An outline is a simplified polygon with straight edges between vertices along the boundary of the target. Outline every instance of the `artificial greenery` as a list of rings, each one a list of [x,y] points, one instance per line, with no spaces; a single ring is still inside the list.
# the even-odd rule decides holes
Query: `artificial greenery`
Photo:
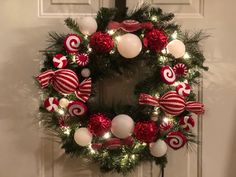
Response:
[[[75,143],[73,136],[74,132],[78,127],[84,126],[86,127],[89,115],[94,113],[101,112],[111,118],[119,114],[127,114],[132,117],[135,122],[142,120],[149,120],[155,109],[148,105],[139,105],[138,101],[131,105],[116,104],[107,106],[97,100],[96,94],[99,90],[97,84],[108,77],[113,78],[123,74],[128,71],[132,71],[132,68],[141,66],[145,68],[144,77],[134,88],[134,94],[138,97],[140,93],[146,93],[152,95],[158,93],[162,95],[170,90],[174,90],[174,86],[163,83],[160,77],[160,70],[163,65],[173,66],[178,62],[184,63],[189,68],[189,74],[178,79],[181,81],[188,80],[190,85],[198,84],[198,80],[201,75],[200,69],[207,70],[208,68],[203,65],[205,59],[199,46],[199,42],[207,36],[202,32],[192,33],[186,32],[182,32],[179,25],[173,23],[174,14],[170,13],[163,13],[161,9],[144,4],[144,5],[130,12],[121,13],[118,9],[101,8],[97,14],[96,20],[98,24],[98,31],[107,31],[106,27],[111,20],[120,22],[126,19],[132,19],[141,22],[145,22],[150,21],[154,24],[155,28],[163,29],[171,39],[172,33],[178,33],[178,38],[184,42],[188,56],[176,60],[172,55],[165,52],[156,53],[143,49],[139,55],[131,60],[124,59],[114,48],[113,53],[103,54],[98,54],[92,51],[89,55],[90,61],[86,67],[90,69],[91,73],[93,92],[87,103],[88,108],[88,114],[83,118],[79,117],[74,119],[70,119],[66,122],[70,129],[70,133],[65,133],[65,130],[61,128],[58,122],[58,113],[49,113],[42,105],[40,108],[42,122],[49,130],[54,132],[61,140],[61,147],[65,149],[65,153],[75,156],[82,156],[93,160],[99,163],[103,172],[118,171],[116,172],[126,174],[142,161],[155,161],[157,165],[165,166],[167,162],[166,155],[160,158],[154,157],[150,154],[148,146],[135,140],[133,147],[123,147],[119,149],[112,150],[102,149],[97,152],[93,153],[87,148],[81,147]],[[44,62],[41,71],[45,71],[49,69],[57,70],[52,64],[52,59],[55,54],[60,53],[68,56],[69,62],[67,68],[76,72],[80,80],[84,79],[80,75],[82,68],[72,62],[72,55],[67,54],[63,44],[66,34],[60,34],[53,32],[49,34],[48,45],[44,52]],[[81,52],[87,52],[89,37],[86,37],[80,32],[78,24],[75,19],[67,18],[64,24],[74,33],[76,33],[83,37],[83,42],[80,47]],[[74,94],[65,96],[58,93],[50,86],[42,91],[47,96],[51,96],[60,98],[65,97],[71,100],[77,100]],[[181,129],[177,122],[173,128],[174,129],[181,131],[185,134],[190,141],[194,141],[194,135]],[[145,30],[141,29],[133,33],[142,39]],[[164,113],[159,109],[159,119],[157,122],[158,126],[161,123]],[[196,95],[192,91],[187,100],[195,100]],[[166,133],[159,133],[159,138],[165,138]],[[120,35],[125,32],[118,30],[115,35]],[[186,111],[181,114],[186,115],[190,113]],[[179,118],[173,117],[174,121]],[[98,138],[97,141],[104,141]]]

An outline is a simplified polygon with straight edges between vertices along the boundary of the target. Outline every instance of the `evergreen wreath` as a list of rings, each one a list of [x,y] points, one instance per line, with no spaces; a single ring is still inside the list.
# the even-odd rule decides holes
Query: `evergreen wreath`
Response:
[[[142,161],[154,161],[164,169],[167,162],[167,146],[174,149],[178,149],[191,142],[196,143],[196,138],[191,130],[195,124],[192,113],[199,115],[204,112],[203,104],[196,101],[196,94],[192,91],[192,87],[199,84],[200,70],[208,70],[203,64],[205,59],[199,46],[199,42],[207,36],[200,32],[190,34],[180,30],[180,26],[172,22],[175,14],[169,13],[163,13],[161,9],[152,7],[146,3],[130,11],[121,11],[115,8],[101,8],[97,14],[97,18],[85,17],[77,21],[68,17],[64,22],[72,32],[68,34],[49,33],[49,46],[45,49],[43,66],[40,73],[36,78],[45,98],[40,108],[42,124],[60,138],[62,147],[67,155],[80,156],[91,159],[99,163],[103,172],[115,171],[125,174],[130,171]],[[121,75],[131,70],[129,69],[140,64],[145,68],[144,79],[135,86],[134,94],[138,97],[135,104],[121,104],[106,106],[97,101],[98,83],[105,78]]]

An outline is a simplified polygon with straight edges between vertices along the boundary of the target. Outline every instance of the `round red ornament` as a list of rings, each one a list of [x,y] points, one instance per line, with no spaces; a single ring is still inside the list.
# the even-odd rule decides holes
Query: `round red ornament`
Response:
[[[86,105],[83,103],[79,101],[74,101],[70,103],[69,102],[68,108],[68,112],[70,116],[81,116],[85,114],[86,114],[87,110],[88,110]]]
[[[137,122],[135,125],[134,132],[135,137],[139,140],[146,143],[150,143],[155,141],[156,140],[156,136],[158,132],[158,128],[155,122],[150,120],[150,121]]]
[[[180,118],[179,123],[180,126],[187,131],[191,130],[195,125],[195,122],[191,115],[187,116],[184,116]]]
[[[93,135],[98,136],[102,136],[107,132],[110,130],[111,126],[111,121],[106,115],[101,113],[99,113],[91,115],[88,123],[88,128]]]
[[[61,54],[56,54],[53,58],[53,63],[54,67],[61,69],[61,68],[65,68],[67,66],[68,62],[66,56],[65,56]]]
[[[89,56],[87,54],[83,53],[76,55],[75,59],[76,63],[80,66],[86,66],[88,64],[89,60]]]
[[[74,53],[78,52],[80,44],[81,44],[82,40],[82,39],[79,35],[75,34],[69,34],[64,40],[64,46],[68,53]]]
[[[161,77],[164,83],[165,82],[166,84],[170,84],[169,85],[174,83],[176,80],[176,76],[173,70],[170,66],[163,66],[160,71]]]
[[[47,98],[44,102],[44,106],[49,112],[53,112],[57,110],[58,108],[59,102],[57,98],[53,97],[51,97]]]
[[[189,85],[189,84],[183,82],[179,83],[176,87],[176,92],[180,95],[184,97],[188,96],[190,93],[191,89]]]
[[[169,132],[165,141],[169,146],[175,150],[179,149],[185,145],[187,141],[187,139],[183,133],[181,132],[170,132],[170,134]]]
[[[163,30],[159,29],[153,29],[149,31],[145,34],[143,41],[144,45],[144,46],[151,50],[152,51],[159,52],[165,48],[168,42],[168,38],[166,34]]]
[[[114,45],[113,39],[112,38],[108,33],[102,32],[97,32],[95,33],[91,36],[89,46],[90,44],[90,46],[95,52],[100,53],[108,53],[113,49]]]
[[[174,65],[173,69],[176,75],[179,76],[185,76],[188,72],[186,65],[182,63],[177,63],[179,64]]]

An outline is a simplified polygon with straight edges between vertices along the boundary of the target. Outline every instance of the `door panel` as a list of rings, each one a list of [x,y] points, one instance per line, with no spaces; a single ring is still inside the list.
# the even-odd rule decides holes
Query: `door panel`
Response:
[[[96,164],[92,164],[83,159],[72,159],[64,154],[52,136],[47,136],[44,131],[37,123],[36,119],[39,95],[31,76],[38,74],[41,55],[38,51],[46,46],[47,32],[52,31],[63,32],[67,30],[63,25],[63,19],[68,16],[77,17],[85,15],[95,15],[99,7],[114,7],[114,0],[15,0],[1,0],[0,5],[0,20],[1,24],[0,37],[1,68],[0,73],[0,79],[1,83],[0,94],[2,101],[0,105],[0,138],[2,142],[0,149],[0,177],[7,177],[19,176],[30,177],[34,176],[43,177],[66,177],[85,176],[94,177],[103,176],[107,177],[112,174],[101,175]],[[234,10],[236,2],[232,0],[221,1],[205,0],[148,0],[154,5],[158,5],[165,11],[175,13],[177,17],[176,21],[186,29],[205,29],[213,36],[202,43],[207,59],[207,64],[210,68],[210,72],[204,74],[204,83],[195,91],[199,92],[199,101],[203,100],[206,106],[206,113],[203,118],[196,118],[198,125],[194,131],[202,142],[202,146],[191,146],[189,150],[185,149],[174,151],[168,148],[168,161],[165,177],[207,177],[211,176],[218,177],[235,177],[234,167],[236,160],[235,152],[236,144],[236,129],[234,125],[236,92],[234,78],[236,79],[234,51],[236,46],[235,37],[236,26]],[[142,177],[158,176],[160,172],[159,167],[149,163],[143,163],[129,176]],[[134,81],[127,77],[122,86],[127,96],[121,101],[132,100],[131,89],[128,85],[135,85]],[[115,95],[110,96],[105,94],[107,90],[120,86],[119,84],[108,87],[101,83],[103,89],[101,92],[102,96],[109,104]],[[143,0],[127,0],[127,6],[132,7]],[[136,78],[142,79],[137,73]],[[120,175],[111,175],[115,177]]]

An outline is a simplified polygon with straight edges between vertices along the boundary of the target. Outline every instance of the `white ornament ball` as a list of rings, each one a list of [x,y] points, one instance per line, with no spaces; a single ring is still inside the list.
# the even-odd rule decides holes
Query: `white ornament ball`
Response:
[[[159,139],[159,141],[158,139],[155,143],[151,143],[149,146],[149,149],[151,154],[156,157],[161,157],[165,155],[167,151],[167,143],[166,145],[165,141]]]
[[[138,36],[130,33],[128,33],[126,34],[121,36],[119,40],[118,41],[117,47],[118,51],[123,57],[128,58],[133,58],[137,56],[138,56],[142,49],[142,43]]]
[[[81,19],[80,17],[78,24],[79,24],[79,28],[82,34],[87,35],[91,35],[96,32],[97,28],[97,24],[96,20],[92,17],[82,17]]]
[[[184,56],[185,52],[185,46],[183,42],[179,40],[176,39],[172,40],[172,41],[168,43],[167,48],[168,53],[172,54],[175,58],[179,58],[183,56]]]
[[[81,75],[86,78],[90,76],[91,73],[90,70],[91,69],[86,68],[82,69],[81,74]]]
[[[87,146],[91,144],[92,140],[92,135],[87,128],[80,128],[76,130],[74,134],[74,139],[77,144],[81,146]]]
[[[63,108],[67,108],[67,106],[68,106],[70,101],[69,100],[65,98],[61,98],[59,102],[59,105]]]
[[[112,122],[111,131],[116,137],[123,139],[128,137],[132,134],[134,127],[134,123],[133,119],[129,116],[125,114],[120,114],[113,118]]]

